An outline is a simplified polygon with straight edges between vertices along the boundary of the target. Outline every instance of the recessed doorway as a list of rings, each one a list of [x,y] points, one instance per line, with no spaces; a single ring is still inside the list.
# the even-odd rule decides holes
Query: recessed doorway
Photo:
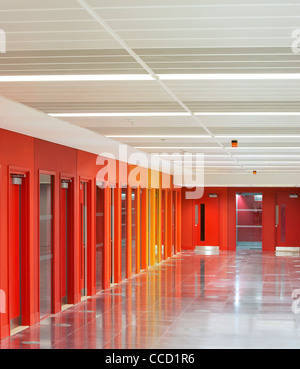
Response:
[[[262,193],[237,193],[236,196],[236,250],[262,250],[262,203],[263,197]]]

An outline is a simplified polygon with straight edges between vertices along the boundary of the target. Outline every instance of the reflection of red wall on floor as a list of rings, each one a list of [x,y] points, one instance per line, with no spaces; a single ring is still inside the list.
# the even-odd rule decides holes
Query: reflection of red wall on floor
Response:
[[[235,188],[205,188],[205,194],[212,193],[217,193],[220,198],[220,212],[215,216],[219,216],[220,222],[220,243],[219,245],[221,250],[236,250],[236,193],[247,192],[255,192],[263,194],[263,203],[262,222],[263,226],[262,235],[263,251],[274,251],[276,246],[275,227],[275,194],[279,192],[288,193],[292,193],[296,192],[290,189],[276,188],[244,188]],[[182,192],[182,249],[193,250],[196,246],[193,242],[194,212],[194,200],[189,200],[185,199],[185,188]],[[204,242],[203,245],[211,246],[208,242]],[[207,204],[209,207],[209,198]]]

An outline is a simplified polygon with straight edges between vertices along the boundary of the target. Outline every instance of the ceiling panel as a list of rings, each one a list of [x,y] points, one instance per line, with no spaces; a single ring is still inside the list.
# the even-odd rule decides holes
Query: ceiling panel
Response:
[[[257,0],[185,0],[148,1],[144,0],[87,0],[87,4],[99,15],[97,21],[76,0],[45,0],[41,1],[1,0],[0,23],[7,36],[7,54],[0,54],[0,76],[51,75],[106,75],[177,74],[268,73],[300,73],[300,56],[292,52],[292,32],[299,27],[300,5],[298,1],[266,0],[262,3]],[[119,117],[63,117],[65,121],[103,135],[118,135],[115,140],[151,153],[204,153],[206,174],[213,173],[213,180],[228,173],[246,175],[257,168],[258,173],[280,173],[300,171],[300,114],[300,80],[233,80],[206,80],[54,82],[0,82],[0,94],[6,97],[48,114],[63,113],[119,113]],[[224,115],[238,113],[295,113],[295,115],[268,116],[264,115]],[[138,113],[161,113],[172,112],[174,116],[137,116]],[[230,147],[232,139],[238,139],[239,147],[235,150]],[[218,115],[193,115],[193,113],[218,113]],[[183,111],[188,116],[175,116]]]

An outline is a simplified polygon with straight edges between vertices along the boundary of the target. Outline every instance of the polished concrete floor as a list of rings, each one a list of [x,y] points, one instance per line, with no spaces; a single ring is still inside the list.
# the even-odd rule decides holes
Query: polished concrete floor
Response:
[[[293,299],[292,292],[300,288],[300,256],[277,255],[258,251],[239,251],[237,252],[222,252],[218,255],[200,255],[193,252],[184,252],[117,286],[49,318],[1,342],[0,348],[66,348],[70,349],[91,348],[113,349],[126,348],[162,349],[247,348],[300,348],[300,313],[296,310],[292,311],[292,303],[297,309],[298,305],[296,291]]]

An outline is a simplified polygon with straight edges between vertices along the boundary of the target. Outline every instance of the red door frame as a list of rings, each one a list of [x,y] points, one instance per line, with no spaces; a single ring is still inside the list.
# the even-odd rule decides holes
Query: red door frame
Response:
[[[118,283],[121,282],[121,267],[122,267],[121,263],[121,259],[122,227],[122,199],[121,201],[122,188],[119,183],[118,183],[114,189],[114,283]]]
[[[111,250],[111,190],[109,186],[105,185],[104,192],[104,238],[103,261],[103,289],[109,288],[110,284],[110,276],[111,270],[110,266],[111,254],[110,256]]]
[[[125,278],[129,279],[132,275],[132,189],[128,184],[127,188],[127,192],[126,197],[127,195],[126,208],[126,271]]]
[[[22,265],[21,270],[21,287],[22,291],[21,298],[21,313],[22,317],[21,326],[30,325],[30,265],[29,260],[30,256],[29,239],[30,217],[29,213],[30,195],[29,187],[31,174],[31,170],[27,168],[9,166],[8,169],[8,255],[7,253],[8,261],[8,268],[10,268],[11,232],[9,231],[10,227],[10,209],[11,187],[11,175],[15,174],[18,175],[24,175],[24,185],[21,189],[22,193],[21,202],[22,215],[21,244],[22,259],[21,261]],[[10,313],[10,304],[11,302],[8,288],[8,304],[9,325],[11,320]],[[10,276],[8,279],[8,283],[10,283]]]
[[[102,223],[103,230],[102,228],[103,233],[102,238],[103,242],[102,251],[103,252],[102,257],[101,274],[102,272],[102,285],[99,290],[97,288],[97,292],[99,292],[104,289],[105,289],[105,281],[106,275],[105,271],[106,265],[105,259],[106,255],[105,246],[106,248],[106,241],[105,243],[106,237],[106,214],[105,207],[107,203],[105,187],[101,186],[100,187],[96,185],[95,199],[96,201],[96,218],[97,216],[98,209],[103,215],[103,225]],[[101,191],[100,194],[101,199],[102,203],[97,203],[97,191]],[[96,253],[95,257],[97,263],[97,236],[96,239]],[[97,222],[95,222],[95,230],[97,234]],[[97,268],[99,267],[96,263],[96,280],[97,278]],[[97,279],[96,281],[96,289],[97,287]]]
[[[67,278],[68,282],[67,292],[68,300],[67,304],[74,304],[75,289],[74,288],[74,275],[75,253],[75,215],[75,205],[74,201],[75,193],[75,180],[74,176],[66,174],[60,174],[60,207],[64,206],[62,202],[62,192],[61,183],[64,179],[70,181],[68,190],[68,209],[69,219],[67,232],[68,234],[68,246],[67,244],[68,252],[68,257],[67,261],[68,267],[68,274]],[[62,253],[62,248],[66,246],[63,244],[63,240],[62,227],[65,221],[62,217],[64,211],[60,208],[60,256]],[[61,257],[60,259],[60,274],[62,272]],[[59,293],[62,299],[62,292]],[[62,283],[62,275],[60,278]]]
[[[95,225],[93,214],[95,211],[95,205],[93,208],[92,203],[93,194],[92,187],[92,183],[96,186],[95,182],[92,178],[88,177],[79,176],[79,201],[82,205],[82,201],[81,184],[82,182],[87,184],[86,188],[87,190],[87,231],[86,229],[87,235],[86,255],[87,259],[86,265],[87,267],[86,274],[87,282],[86,280],[87,292],[87,296],[91,296],[95,294],[95,282],[96,278],[95,271],[96,266],[95,253],[95,234],[93,238],[92,231]],[[79,255],[82,253],[82,246],[83,248],[82,239],[82,227],[80,213],[79,218],[80,225],[79,226],[80,233],[79,248]],[[79,292],[81,295],[81,287],[79,284]],[[83,260],[79,257],[79,263]],[[79,211],[81,212],[81,207],[79,207]],[[80,264],[79,266],[79,272],[80,270]],[[80,278],[80,272],[79,274],[79,280]]]

